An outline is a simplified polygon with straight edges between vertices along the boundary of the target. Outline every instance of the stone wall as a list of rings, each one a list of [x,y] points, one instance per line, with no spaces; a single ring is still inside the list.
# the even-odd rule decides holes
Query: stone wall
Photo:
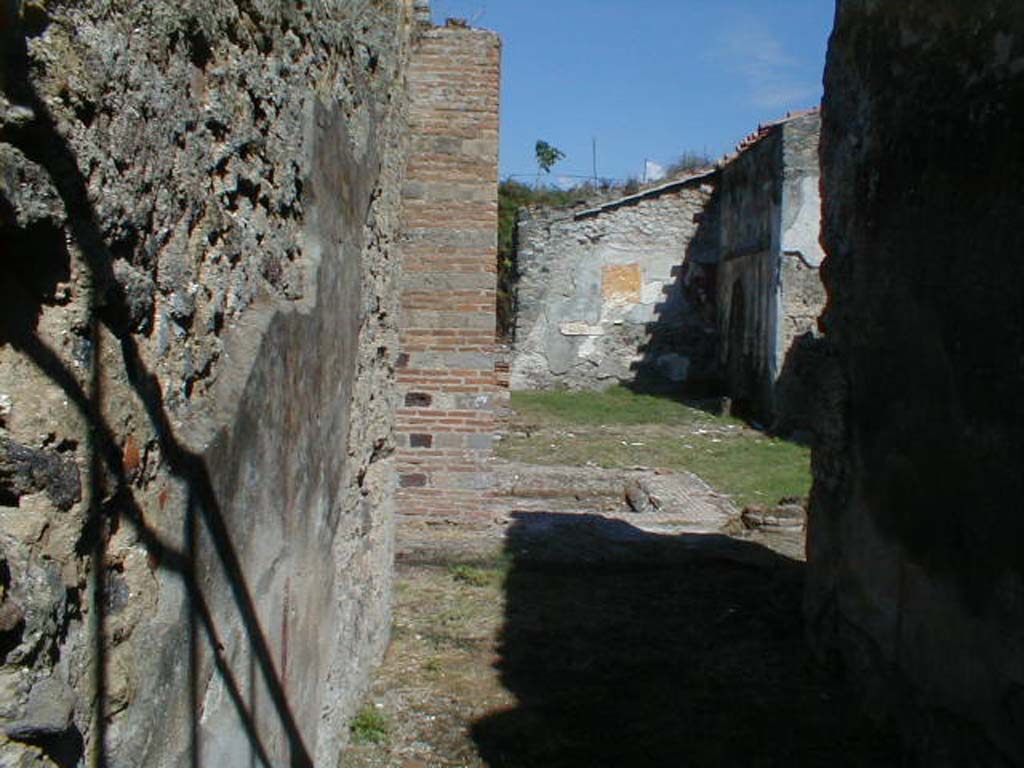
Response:
[[[397,503],[401,514],[457,515],[463,518],[484,515],[490,511],[488,492],[495,482],[490,468],[500,391],[496,377],[496,311],[498,124],[501,40],[494,34],[451,23],[447,27],[428,30],[417,45],[409,73],[411,147],[403,193],[401,361],[398,368],[401,402],[398,419],[400,490]]]
[[[717,258],[717,222],[713,205],[715,174],[708,173],[583,211],[533,210],[522,212],[518,225],[518,281],[514,353],[511,366],[512,389],[601,389],[622,382],[648,389],[698,387],[716,379],[714,323],[706,299],[714,278],[712,262]]]
[[[824,318],[835,385],[824,442],[813,453],[815,482],[809,520],[808,620],[816,646],[844,661],[872,711],[900,725],[924,766],[1024,766],[1024,473],[1024,301],[1024,199],[1020,192],[1024,162],[1024,7],[1012,0],[909,0],[899,3],[841,0],[828,58],[822,148],[825,200],[826,283],[830,300]]]
[[[794,424],[805,421],[780,409],[777,394],[786,365],[786,357],[799,336],[817,333],[817,318],[825,302],[819,272],[823,254],[817,237],[820,230],[820,198],[817,154],[820,130],[820,114],[812,111],[763,127],[740,153],[723,165],[720,185],[721,207],[721,262],[718,269],[717,307],[721,341],[720,356],[726,379],[726,389],[742,414]]]
[[[517,317],[510,381],[513,389],[598,389],[622,382],[646,390],[694,394],[728,394],[740,415],[760,418],[788,432],[813,428],[812,397],[818,386],[816,354],[804,355],[819,339],[817,320],[825,300],[819,269],[821,263],[818,149],[821,116],[815,109],[762,127],[714,171],[671,183],[585,211],[531,210],[521,214],[518,230]]]
[[[246,765],[334,765],[369,669],[387,641],[391,552],[393,368],[397,357],[397,257],[394,245],[403,165],[404,73],[412,27],[406,2],[365,0],[307,5],[221,0],[49,3],[12,0],[0,7],[0,242],[4,272],[0,285],[0,765],[75,765],[84,757],[109,766]]]

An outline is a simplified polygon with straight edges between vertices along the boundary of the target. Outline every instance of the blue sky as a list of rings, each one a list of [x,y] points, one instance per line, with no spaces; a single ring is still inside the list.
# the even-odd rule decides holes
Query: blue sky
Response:
[[[534,145],[538,138],[546,140],[567,154],[551,175],[591,174],[592,137],[597,139],[599,176],[621,179],[642,174],[645,158],[665,165],[689,149],[719,158],[761,123],[819,104],[826,46],[834,15],[834,0],[432,0],[435,23],[452,16],[501,33],[504,40],[503,63],[501,175],[535,172]]]

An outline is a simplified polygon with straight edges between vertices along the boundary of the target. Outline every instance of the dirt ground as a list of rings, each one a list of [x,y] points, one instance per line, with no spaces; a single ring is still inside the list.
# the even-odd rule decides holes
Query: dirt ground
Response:
[[[685,504],[717,505],[698,522],[664,505],[650,514],[636,514],[619,493],[621,478],[597,469],[531,476],[528,468],[507,466],[502,513],[492,525],[464,526],[449,520],[400,524],[393,639],[366,705],[385,726],[379,743],[357,743],[341,757],[344,768],[414,768],[451,766],[505,768],[617,766],[889,766],[902,764],[896,745],[856,712],[840,683],[815,664],[805,640],[801,615],[803,577],[801,528],[750,532],[733,520],[710,532],[707,515],[729,512],[715,492],[691,476],[676,477]]]

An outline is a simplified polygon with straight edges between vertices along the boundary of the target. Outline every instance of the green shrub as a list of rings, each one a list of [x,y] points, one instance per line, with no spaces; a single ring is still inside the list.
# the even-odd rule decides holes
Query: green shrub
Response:
[[[355,744],[382,744],[386,742],[390,732],[390,725],[385,715],[375,707],[367,704],[356,716],[350,725],[350,730]]]

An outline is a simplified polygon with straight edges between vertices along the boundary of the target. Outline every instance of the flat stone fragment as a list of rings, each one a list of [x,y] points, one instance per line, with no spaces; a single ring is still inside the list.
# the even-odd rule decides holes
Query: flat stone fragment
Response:
[[[785,504],[774,507],[747,507],[741,513],[741,518],[744,525],[747,529],[772,528],[801,529],[806,521],[806,510],[800,504]]]
[[[560,333],[565,336],[601,336],[605,334],[604,326],[591,324],[583,322],[568,321],[562,323],[559,327]]]
[[[736,516],[736,509],[729,500],[716,493],[702,480],[685,471],[664,474],[642,473],[636,478],[637,492],[646,496],[651,507],[657,513],[652,520],[653,528],[641,525],[646,530],[686,533],[722,533]]]

